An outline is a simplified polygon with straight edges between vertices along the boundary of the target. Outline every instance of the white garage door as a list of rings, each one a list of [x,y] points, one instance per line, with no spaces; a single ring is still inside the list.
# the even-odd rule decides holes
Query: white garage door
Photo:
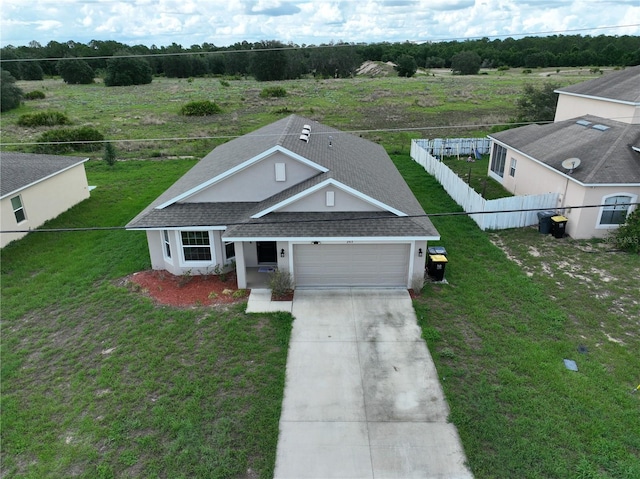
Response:
[[[366,286],[407,287],[407,282],[410,244],[341,244],[337,245],[325,244],[301,244],[294,246],[293,252],[294,260],[294,278],[296,286]]]

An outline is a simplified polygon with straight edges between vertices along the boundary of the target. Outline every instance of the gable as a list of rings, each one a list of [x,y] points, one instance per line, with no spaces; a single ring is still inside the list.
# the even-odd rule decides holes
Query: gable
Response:
[[[279,212],[351,212],[374,211],[385,211],[381,207],[363,199],[344,189],[334,184],[330,184],[312,192],[303,197],[276,210]]]
[[[176,196],[167,192],[160,197],[168,198],[154,208],[161,209],[177,202],[194,202],[196,201],[184,201],[188,198],[191,198],[223,180],[231,177],[237,173],[242,171],[277,153],[283,154],[285,156],[276,156],[276,159],[287,157],[293,161],[297,161],[313,169],[316,173],[328,171],[326,168],[280,146],[274,146],[247,160],[204,181],[207,173],[206,166],[208,162],[201,161],[177,182],[173,186],[169,191],[175,188],[178,190],[182,189],[182,192]],[[198,181],[190,188],[185,190],[180,184],[187,178],[192,182],[194,176]],[[255,185],[243,185],[242,188],[255,188]],[[291,182],[288,187],[292,186],[295,183]],[[211,154],[204,159],[210,159]],[[273,195],[266,195],[263,199],[268,197]],[[202,199],[196,202],[204,202]],[[279,191],[286,188],[281,188]],[[230,201],[226,199],[223,201]]]
[[[181,202],[195,203],[208,202],[259,202],[312,177],[320,173],[320,169],[309,162],[302,161],[298,158],[283,150],[276,150],[258,160],[181,200]]]
[[[398,216],[407,216],[407,214],[372,197],[366,195],[348,186],[330,178],[272,205],[253,215],[252,218],[260,218],[272,212],[277,212],[286,211],[285,208],[295,208],[287,211],[300,211],[315,212],[319,211],[328,212],[336,211],[327,206],[326,192],[330,191],[334,192],[334,208],[335,206],[335,191],[340,190],[339,198],[342,202],[344,199],[344,207],[365,208],[354,210],[347,209],[339,211],[386,211]],[[304,209],[305,205],[309,207],[321,208],[321,203],[325,203],[325,208],[319,210],[315,209]],[[368,209],[366,204],[372,205]],[[298,204],[301,200],[302,204]]]

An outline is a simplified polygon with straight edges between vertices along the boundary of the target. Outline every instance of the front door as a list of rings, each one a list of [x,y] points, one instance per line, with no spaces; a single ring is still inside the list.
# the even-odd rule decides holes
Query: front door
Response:
[[[256,242],[257,252],[257,256],[258,264],[277,264],[277,253],[276,242],[272,241],[268,241],[266,242]]]

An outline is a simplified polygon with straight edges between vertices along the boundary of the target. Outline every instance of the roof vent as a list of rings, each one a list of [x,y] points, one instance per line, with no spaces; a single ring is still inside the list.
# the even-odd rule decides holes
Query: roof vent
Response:
[[[596,124],[592,126],[592,128],[601,131],[605,131],[609,129],[610,127],[600,124]]]
[[[308,143],[309,139],[309,135],[304,133],[300,135],[299,139]]]
[[[576,124],[583,126],[587,126],[591,125],[591,122],[586,120],[581,120],[583,119],[576,121]]]

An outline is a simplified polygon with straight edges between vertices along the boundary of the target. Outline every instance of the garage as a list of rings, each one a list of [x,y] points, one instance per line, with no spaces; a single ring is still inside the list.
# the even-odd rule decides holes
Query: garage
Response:
[[[293,249],[294,271],[294,280],[297,287],[359,286],[376,287],[407,287],[410,244],[294,244]]]

